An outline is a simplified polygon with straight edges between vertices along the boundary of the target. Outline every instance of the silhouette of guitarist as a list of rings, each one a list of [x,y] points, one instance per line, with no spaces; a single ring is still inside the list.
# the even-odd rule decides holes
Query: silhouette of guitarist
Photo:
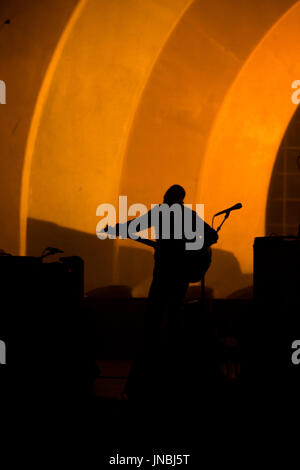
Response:
[[[218,241],[218,233],[201,219],[196,212],[184,206],[185,189],[179,185],[173,185],[165,193],[163,201],[170,209],[167,221],[166,214],[162,209],[162,205],[157,205],[146,214],[134,219],[124,224],[116,224],[115,231],[117,235],[126,228],[130,237],[134,234],[149,227],[154,225],[156,236],[155,249],[153,278],[149,293],[145,325],[146,339],[154,340],[159,334],[165,311],[167,312],[167,328],[169,332],[178,329],[182,304],[190,281],[200,280],[210,265],[211,257],[210,246]],[[193,250],[187,250],[187,243],[196,243],[198,236],[200,226],[204,235],[204,243],[201,249]],[[104,230],[109,231],[113,228],[107,226]],[[172,212],[176,204],[177,213]],[[188,233],[186,226],[191,227]],[[189,224],[183,225],[188,220]]]

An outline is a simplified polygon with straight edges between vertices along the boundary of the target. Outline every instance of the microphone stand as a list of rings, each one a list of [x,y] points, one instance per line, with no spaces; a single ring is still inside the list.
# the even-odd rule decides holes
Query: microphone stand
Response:
[[[205,276],[203,276],[203,277],[201,280],[201,297],[204,303],[204,312],[205,310]],[[216,230],[216,232],[219,232],[222,226],[226,220],[229,216],[231,211],[226,211],[225,215],[221,223]],[[214,224],[214,219],[216,216],[216,214],[215,214],[212,219],[212,229]]]
[[[229,217],[231,211],[227,211],[225,214],[225,215],[222,222],[221,223],[216,230],[216,232],[220,232],[219,231],[227,218]],[[214,219],[217,216],[215,215],[214,214],[212,221],[212,227],[213,229]]]

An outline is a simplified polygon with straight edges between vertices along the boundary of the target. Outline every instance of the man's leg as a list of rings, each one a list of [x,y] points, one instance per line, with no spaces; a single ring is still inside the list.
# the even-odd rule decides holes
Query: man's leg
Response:
[[[161,327],[163,315],[165,307],[165,295],[164,291],[165,287],[159,280],[154,278],[151,285],[148,298],[145,319],[145,336],[147,343],[155,342],[159,338]]]
[[[184,301],[187,290],[189,284],[187,280],[183,279],[174,281],[170,287],[170,291],[168,297],[168,328],[171,334],[176,332],[178,333],[182,325],[183,321],[183,317]]]

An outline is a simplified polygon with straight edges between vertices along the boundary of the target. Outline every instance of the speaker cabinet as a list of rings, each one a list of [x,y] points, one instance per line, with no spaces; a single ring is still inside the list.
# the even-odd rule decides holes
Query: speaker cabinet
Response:
[[[282,304],[299,304],[300,298],[300,238],[290,237],[277,237],[259,237],[255,239],[254,248],[254,297],[256,301],[263,301],[274,302]]]

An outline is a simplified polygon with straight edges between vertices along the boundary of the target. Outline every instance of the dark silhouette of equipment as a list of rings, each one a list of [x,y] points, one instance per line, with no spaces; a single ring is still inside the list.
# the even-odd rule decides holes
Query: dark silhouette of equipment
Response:
[[[221,211],[215,214],[212,219],[212,228],[214,225],[214,218],[220,215],[225,214],[223,220],[216,230],[216,232],[219,232],[222,226],[229,216],[231,212],[231,211],[236,210],[242,208],[242,204],[240,203],[238,203],[233,206],[227,209]]]
[[[254,296],[256,301],[265,301],[269,302],[275,299],[277,303],[281,302],[293,304],[299,303],[300,269],[300,237],[290,237],[272,236],[270,237],[256,237],[254,244]]]
[[[255,313],[252,319],[252,326],[248,328],[248,339],[249,343],[247,347],[248,355],[245,366],[252,372],[248,375],[260,391],[264,389],[267,397],[281,386],[286,386],[290,387],[292,382],[299,385],[299,369],[293,364],[291,359],[292,351],[291,346],[294,340],[300,338],[300,296],[299,292],[300,280],[300,237],[295,237],[272,236],[270,237],[259,237],[255,239],[254,246],[254,297]]]
[[[58,249],[53,247],[46,247],[43,251],[41,255],[41,259],[45,258],[51,255],[54,255],[59,253],[63,253],[63,250]]]
[[[221,211],[215,214],[214,217],[224,214],[230,213],[231,211],[240,209],[242,208],[242,204],[240,203],[238,203],[233,206],[231,206],[231,207]]]
[[[22,396],[35,397],[36,400],[48,398],[52,403],[64,396],[78,394],[82,382],[79,378],[82,374],[83,368],[82,361],[85,354],[85,330],[81,315],[81,303],[83,296],[83,280],[84,266],[83,261],[79,256],[63,257],[53,262],[44,262],[44,256],[40,257],[18,256],[0,256],[0,275],[1,315],[0,320],[1,338],[7,345],[7,369],[9,373],[12,391],[17,391],[22,383]],[[61,250],[48,250],[48,254],[61,253]],[[74,379],[76,383],[76,389],[72,390]]]

